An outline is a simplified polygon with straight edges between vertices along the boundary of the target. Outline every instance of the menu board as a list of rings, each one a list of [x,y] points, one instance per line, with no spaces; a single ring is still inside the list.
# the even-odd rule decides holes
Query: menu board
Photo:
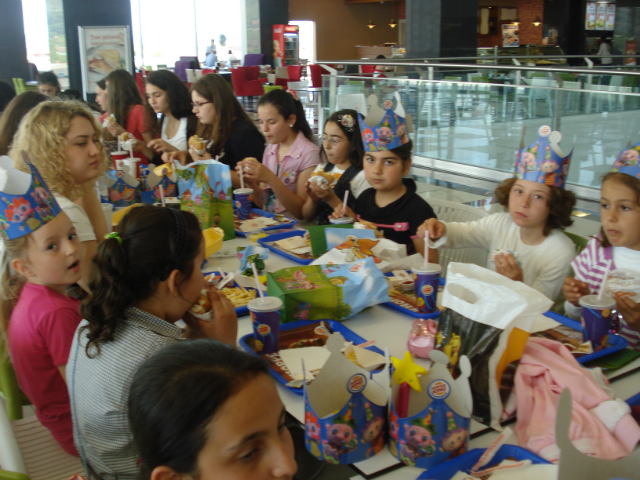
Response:
[[[614,30],[615,24],[615,19],[616,5],[614,4],[607,4],[606,10],[606,14],[605,29],[608,30]]]
[[[596,2],[587,2],[586,13],[586,21],[585,30],[595,30],[596,20]]]
[[[605,28],[606,6],[606,4],[602,3],[597,3],[596,16],[596,30],[604,30]]]
[[[96,83],[116,69],[124,69],[133,75],[133,65],[130,30],[130,26],[110,26],[86,27],[78,26],[80,49],[80,57],[83,88],[85,99],[88,93],[96,93]]]
[[[519,32],[517,24],[503,24],[502,29],[503,47],[515,47],[519,46]]]

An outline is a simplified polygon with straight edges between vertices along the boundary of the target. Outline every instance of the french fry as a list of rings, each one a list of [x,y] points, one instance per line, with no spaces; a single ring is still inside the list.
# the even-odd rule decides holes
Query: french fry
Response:
[[[247,290],[242,287],[230,287],[228,288],[224,288],[220,291],[231,301],[235,308],[246,306],[248,302],[256,298],[256,290]]]

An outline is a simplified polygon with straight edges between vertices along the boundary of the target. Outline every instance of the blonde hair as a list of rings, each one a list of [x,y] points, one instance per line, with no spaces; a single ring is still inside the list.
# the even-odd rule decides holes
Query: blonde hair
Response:
[[[11,265],[14,259],[21,258],[25,258],[30,234],[11,240],[3,239],[4,245],[4,253],[1,264],[2,271],[0,281],[0,352],[4,352],[0,357],[0,362],[8,357],[8,331],[10,318],[18,300],[21,292],[27,280],[15,271]]]
[[[73,200],[81,195],[81,188],[74,180],[71,174],[65,154],[67,143],[65,136],[69,131],[71,122],[75,117],[83,117],[90,121],[98,138],[102,132],[90,111],[80,101],[54,101],[44,102],[36,106],[24,117],[16,134],[9,155],[13,160],[15,168],[28,172],[28,168],[21,157],[21,151],[25,151],[29,156],[33,165],[37,167],[44,180],[53,192]],[[106,153],[102,142],[98,140],[97,144],[100,160],[100,175],[106,171],[108,162]]]

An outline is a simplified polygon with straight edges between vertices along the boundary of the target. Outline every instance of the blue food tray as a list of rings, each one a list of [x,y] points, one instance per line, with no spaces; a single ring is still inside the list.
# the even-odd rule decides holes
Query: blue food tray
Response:
[[[449,480],[459,471],[469,472],[477,462],[485,451],[485,449],[473,449],[461,455],[429,469],[419,476],[417,480]],[[483,469],[496,465],[508,458],[513,458],[518,461],[531,460],[532,464],[549,464],[551,463],[530,451],[518,446],[506,444],[505,443],[496,453],[492,460]]]
[[[303,236],[307,232],[304,230],[294,230],[292,231],[282,232],[269,235],[258,240],[259,244],[277,254],[303,265],[310,265],[315,259],[301,259],[278,248],[271,243],[295,236]]]
[[[382,304],[382,305],[395,310],[399,311],[399,312],[414,318],[422,318],[431,319],[438,318],[440,314],[440,310],[429,314],[424,313],[414,312],[390,301]],[[445,285],[445,279],[440,277],[439,282],[440,287]],[[393,276],[393,272],[389,272],[384,275],[388,277]]]
[[[583,364],[592,360],[611,354],[624,348],[628,345],[628,341],[621,336],[609,334],[608,339],[609,345],[608,347],[588,355],[584,355],[580,357],[575,357],[579,364]],[[581,323],[572,319],[565,317],[554,312],[548,311],[544,315],[558,322],[575,330],[582,331],[582,327]]]
[[[280,325],[280,330],[283,331],[299,327],[318,323],[322,321],[326,322],[333,332],[338,332],[344,337],[345,341],[350,341],[357,345],[367,341],[341,323],[333,320],[320,320],[316,321],[300,320],[301,321],[292,322]],[[275,371],[271,369],[271,373],[274,378],[286,388],[298,395],[303,396],[303,388],[295,388],[285,386],[288,382],[279,374]],[[242,348],[247,352],[256,356],[260,356],[248,345],[247,340],[253,337],[253,332],[240,338],[239,343]],[[369,346],[368,349],[384,356],[384,352],[375,346]]]
[[[235,308],[235,312],[238,317],[249,315],[249,311],[247,306]],[[227,275],[227,273],[218,271],[212,271],[208,272],[204,272],[204,275],[207,276],[212,274],[219,275],[223,277]],[[238,287],[239,285],[234,281],[231,282],[226,285],[233,287]],[[250,290],[255,290],[258,295],[257,289],[249,287],[245,287],[245,289]]]
[[[627,403],[632,407],[636,406],[640,406],[640,393],[638,393],[627,400],[626,403]]]
[[[289,222],[262,228],[263,232],[264,231],[279,229],[287,229],[291,228],[297,224],[297,220],[289,219]],[[268,212],[255,208],[251,211],[258,215],[269,218],[274,218],[275,214]],[[246,233],[239,230],[235,230],[236,236],[246,238]]]

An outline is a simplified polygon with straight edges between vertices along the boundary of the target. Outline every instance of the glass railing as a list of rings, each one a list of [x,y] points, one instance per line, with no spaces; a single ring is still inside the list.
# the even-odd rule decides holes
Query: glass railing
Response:
[[[640,118],[639,74],[635,72],[622,75],[582,69],[569,73],[532,68],[518,73],[509,70],[506,75],[490,76],[486,70],[472,70],[468,69],[461,66],[459,74],[451,74],[451,70],[431,74],[441,76],[442,80],[402,78],[376,78],[348,75],[323,75],[322,119],[339,108],[350,108],[356,101],[363,102],[372,94],[378,95],[380,106],[384,100],[393,100],[399,95],[405,110],[413,118],[414,166],[500,181],[513,173],[515,155],[526,127],[525,144],[531,144],[537,137],[538,127],[548,125],[562,133],[561,149],[567,153],[574,148],[568,179],[572,189],[583,199],[598,199],[601,178],[611,167],[618,153],[630,142],[639,142],[638,126]]]

